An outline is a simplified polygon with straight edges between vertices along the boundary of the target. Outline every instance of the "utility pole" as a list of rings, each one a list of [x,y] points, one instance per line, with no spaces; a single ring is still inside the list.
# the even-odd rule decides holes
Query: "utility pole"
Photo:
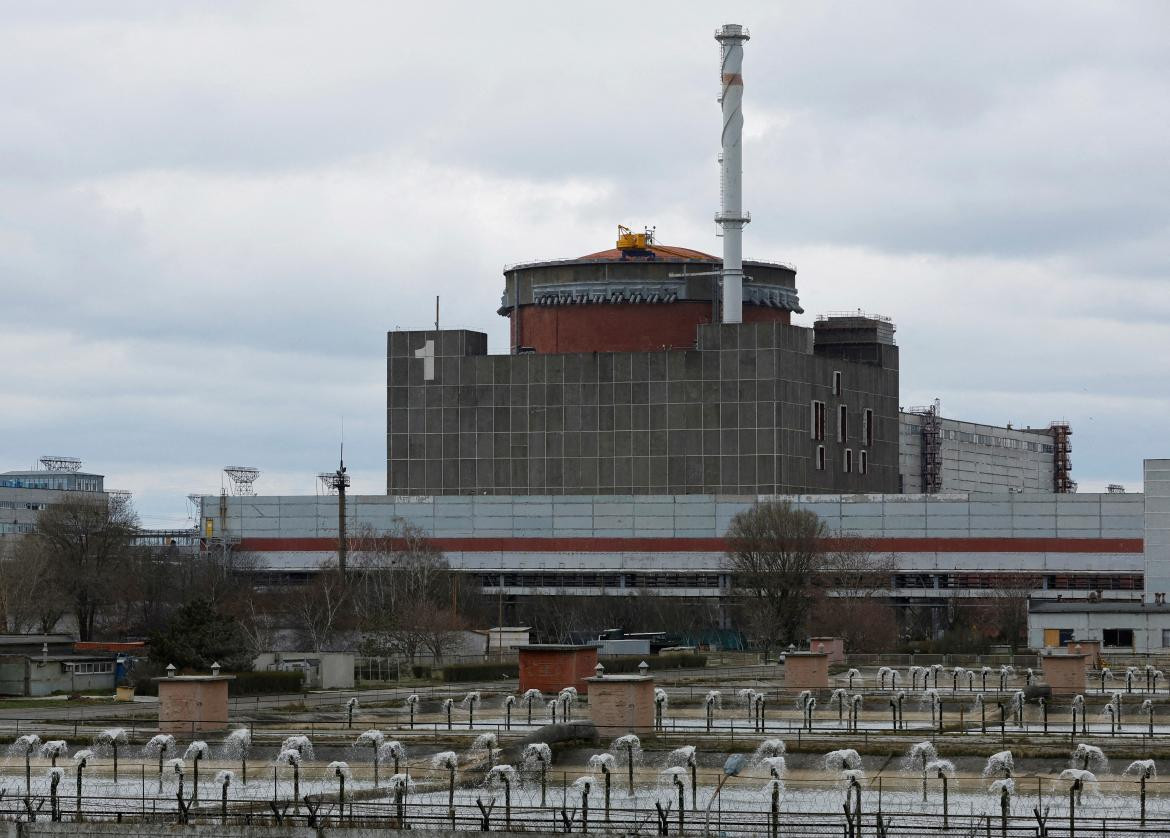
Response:
[[[338,495],[338,544],[337,551],[339,571],[344,578],[347,568],[348,544],[346,525],[346,491],[351,482],[344,465],[344,447],[342,443],[338,469],[334,472],[319,473],[319,479],[331,492],[335,491]]]
[[[347,558],[348,548],[346,526],[346,489],[349,483],[349,479],[342,458],[339,462],[339,468],[335,476],[338,492],[338,565],[340,573],[344,580],[347,569]]]

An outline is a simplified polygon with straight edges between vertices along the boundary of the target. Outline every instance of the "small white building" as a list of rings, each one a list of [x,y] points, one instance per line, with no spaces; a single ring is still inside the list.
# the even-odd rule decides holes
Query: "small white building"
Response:
[[[304,686],[308,689],[352,689],[355,683],[354,674],[355,655],[347,652],[293,652],[267,652],[259,654],[253,661],[253,668],[258,671],[303,671],[305,675]]]
[[[1028,644],[1031,649],[1060,648],[1073,641],[1100,641],[1102,655],[1106,657],[1112,652],[1129,654],[1164,653],[1170,650],[1170,606],[1134,601],[1058,602],[1033,600],[1030,604],[1028,622]]]
[[[1100,640],[1102,656],[1107,656],[1110,651],[1140,654],[1170,651],[1170,537],[1170,459],[1144,460],[1143,467],[1144,502],[1143,534],[1144,591],[1131,599],[1114,600],[1091,594],[1089,598],[1080,600],[1029,601],[1028,642],[1033,650],[1062,646],[1071,640]]]
[[[39,697],[57,694],[75,694],[112,692],[115,686],[117,664],[113,655],[47,655],[12,654],[0,656],[0,695]]]
[[[475,631],[486,636],[485,652],[490,655],[499,655],[516,654],[518,648],[531,644],[531,627],[522,626],[518,627],[494,627],[484,630]]]

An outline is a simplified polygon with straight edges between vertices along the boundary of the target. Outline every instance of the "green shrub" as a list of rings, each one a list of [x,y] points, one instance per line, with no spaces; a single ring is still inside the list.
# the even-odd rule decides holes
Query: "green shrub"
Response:
[[[649,656],[623,656],[600,658],[607,674],[637,673],[638,665],[644,660],[649,664],[651,671],[686,668],[702,668],[706,666],[707,656],[702,654],[690,652],[680,652]]]
[[[511,678],[518,678],[519,663],[495,662],[452,664],[443,667],[442,674],[442,680],[449,682],[462,682]]]
[[[229,681],[229,695],[234,696],[264,694],[302,692],[305,673],[298,671],[254,671],[234,673],[234,680]],[[157,696],[158,692],[157,682],[152,679],[167,673],[156,671],[156,667],[145,667],[140,664],[133,673],[133,680],[137,695]]]
[[[235,673],[235,680],[229,682],[229,695],[246,695],[302,692],[304,680],[304,672],[299,670],[293,671],[256,671]]]
[[[164,666],[148,660],[139,659],[126,678],[134,688],[137,695],[152,696],[157,696],[157,686],[152,679],[166,674]]]

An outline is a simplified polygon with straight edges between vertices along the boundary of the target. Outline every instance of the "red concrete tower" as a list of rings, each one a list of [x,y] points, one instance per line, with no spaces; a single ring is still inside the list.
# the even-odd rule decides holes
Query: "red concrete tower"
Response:
[[[652,232],[634,233],[620,226],[617,247],[573,259],[520,264],[505,268],[505,288],[499,314],[510,318],[512,352],[530,351],[540,353],[653,351],[694,347],[697,326],[719,321],[721,259],[697,250],[656,244]],[[743,322],[790,322],[791,312],[801,313],[795,282],[795,268],[779,263],[745,261],[743,292]]]

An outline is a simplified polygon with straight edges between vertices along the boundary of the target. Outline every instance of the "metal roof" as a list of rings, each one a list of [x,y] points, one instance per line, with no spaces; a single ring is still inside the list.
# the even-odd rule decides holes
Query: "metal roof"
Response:
[[[605,250],[579,257],[572,261],[656,261],[660,260],[679,261],[695,261],[718,262],[721,258],[689,248],[655,244],[647,246],[644,250],[623,250],[615,248]]]

